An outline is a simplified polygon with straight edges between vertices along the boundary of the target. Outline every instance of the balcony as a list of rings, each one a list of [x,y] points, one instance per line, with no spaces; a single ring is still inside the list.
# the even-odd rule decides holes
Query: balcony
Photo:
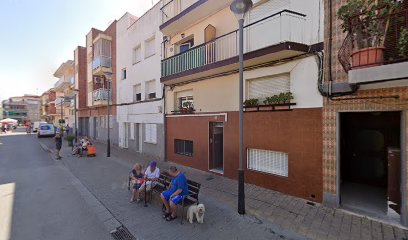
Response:
[[[93,74],[99,76],[105,75],[107,73],[112,73],[112,58],[110,57],[103,56],[99,56],[94,58],[92,65],[93,70]]]
[[[92,93],[92,100],[93,104],[91,105],[106,105],[108,100],[112,100],[112,92],[107,89],[103,88],[99,88],[101,89],[94,90]]]
[[[61,76],[63,77],[60,77],[58,81],[54,84],[54,89],[57,91],[61,91],[70,86],[69,79],[65,78],[65,76]]]
[[[196,22],[199,20],[216,13],[230,4],[230,0],[219,0],[215,1],[209,0],[170,0],[166,1],[161,9],[162,15],[162,23],[159,29],[166,35],[171,35],[180,31],[181,31],[187,27],[192,23]]]
[[[310,51],[310,46],[306,44],[304,29],[306,22],[306,15],[288,10],[284,10],[252,23],[244,27],[244,63],[246,67],[296,56],[304,53]],[[238,69],[238,29],[206,43],[194,47],[183,53],[162,60],[162,65],[161,82],[176,83],[210,76]]]
[[[408,78],[408,9],[395,12],[391,14],[371,16],[367,14],[362,14],[349,19],[348,28],[348,33],[339,52],[339,60],[345,70],[348,74],[349,83],[356,84],[366,84],[380,82],[387,80]]]

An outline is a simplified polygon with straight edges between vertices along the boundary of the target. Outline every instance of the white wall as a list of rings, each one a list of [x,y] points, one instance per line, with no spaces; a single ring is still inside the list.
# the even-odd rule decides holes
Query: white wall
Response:
[[[117,108],[117,119],[119,123],[119,135],[120,143],[122,143],[124,132],[123,123],[148,123],[163,124],[162,93],[162,84],[160,83],[161,71],[161,43],[163,40],[163,34],[158,30],[161,23],[160,4],[157,4],[142,16],[135,21],[136,17],[127,12],[117,23],[117,74],[117,102],[119,105]],[[146,90],[146,81],[155,80],[156,99],[153,101],[147,101]],[[145,41],[155,36],[155,55],[145,57]],[[142,58],[140,62],[134,64],[133,59],[133,49],[141,44]],[[134,86],[141,83],[141,102],[134,102]],[[122,79],[122,69],[126,68],[126,79]],[[119,104],[127,104],[122,106]]]

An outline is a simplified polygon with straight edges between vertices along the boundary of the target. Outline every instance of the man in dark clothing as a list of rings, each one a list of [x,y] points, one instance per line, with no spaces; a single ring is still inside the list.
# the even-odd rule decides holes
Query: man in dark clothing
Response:
[[[61,159],[62,157],[60,155],[60,150],[62,146],[62,137],[60,133],[61,132],[57,132],[54,138],[55,139],[56,149],[56,159]]]

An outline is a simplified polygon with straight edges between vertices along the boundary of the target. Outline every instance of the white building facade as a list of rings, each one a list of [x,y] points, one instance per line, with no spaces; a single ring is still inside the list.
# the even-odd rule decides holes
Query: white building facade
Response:
[[[160,82],[161,72],[161,43],[163,38],[159,28],[161,22],[160,3],[153,7],[141,17],[137,18],[131,14],[127,13],[117,22],[117,87],[118,91],[117,100],[117,118],[119,126],[119,146],[124,149],[128,149],[153,159],[160,160],[164,160],[164,128],[163,101],[162,94],[163,90]]]

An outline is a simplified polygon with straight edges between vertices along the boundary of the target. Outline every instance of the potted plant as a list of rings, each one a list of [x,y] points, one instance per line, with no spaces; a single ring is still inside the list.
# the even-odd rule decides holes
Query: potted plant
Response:
[[[397,2],[393,0],[348,0],[346,4],[339,8],[337,13],[338,17],[342,22],[341,26],[344,32],[350,34],[352,41],[352,46],[353,50],[351,55],[352,61],[352,67],[362,67],[372,65],[381,65],[383,62],[385,37],[386,37],[390,23],[389,15],[399,6]]]
[[[182,106],[182,112],[185,113],[193,113],[195,110],[193,104],[193,102],[187,101],[183,103]]]
[[[245,111],[256,111],[258,108],[259,103],[259,99],[256,99],[252,98],[254,99],[249,99],[245,100],[243,104],[245,108]]]
[[[400,37],[399,37],[397,46],[399,58],[400,57],[405,59],[408,58],[408,28],[406,27],[401,27],[400,33]]]
[[[73,135],[67,135],[66,137],[65,135],[65,139],[68,143],[68,146],[73,147],[73,142],[75,138],[75,136]]]

